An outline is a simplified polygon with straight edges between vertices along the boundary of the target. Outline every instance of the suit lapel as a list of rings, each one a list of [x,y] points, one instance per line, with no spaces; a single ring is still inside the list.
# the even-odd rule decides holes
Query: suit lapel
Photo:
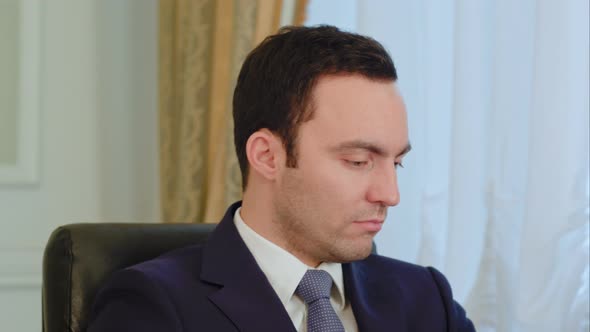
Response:
[[[350,300],[359,331],[383,332],[400,331],[406,331],[406,324],[400,299],[401,293],[398,283],[391,281],[395,278],[388,278],[380,274],[379,271],[370,271],[367,267],[366,261],[360,261],[351,263],[343,264],[343,269],[344,285],[347,298]],[[389,280],[388,284],[382,284],[383,280]]]
[[[230,207],[222,220],[210,237],[203,253],[201,280],[221,286],[221,288],[209,295],[209,299],[230,319],[239,330],[244,332],[255,331],[296,331],[283,305],[265,276],[258,266],[254,258],[241,238],[233,222],[233,216],[240,203],[238,202]]]

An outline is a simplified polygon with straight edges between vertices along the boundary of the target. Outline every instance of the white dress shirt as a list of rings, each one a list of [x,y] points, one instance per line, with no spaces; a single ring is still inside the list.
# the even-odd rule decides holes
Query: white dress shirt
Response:
[[[234,223],[241,237],[252,254],[284,306],[297,331],[302,332],[307,332],[307,308],[302,299],[295,295],[295,291],[305,272],[314,267],[309,267],[287,251],[261,236],[248,226],[243,220],[240,215],[241,208],[238,208],[234,215]],[[317,269],[328,271],[334,282],[332,287],[330,301],[347,332],[357,332],[358,330],[350,302],[345,298],[343,277],[341,263],[320,263]]]

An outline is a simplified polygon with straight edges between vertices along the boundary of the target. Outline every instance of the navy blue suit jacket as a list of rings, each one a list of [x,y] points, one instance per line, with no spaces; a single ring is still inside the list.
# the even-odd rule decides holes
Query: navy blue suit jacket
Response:
[[[241,331],[246,332],[292,332],[296,331],[283,305],[241,238],[233,222],[234,212],[240,204],[233,204],[204,246],[192,246],[170,252],[160,257],[117,272],[99,293],[95,301],[88,331],[93,332],[165,331],[170,332],[190,331],[219,332]],[[474,327],[459,304],[453,300],[450,287],[444,276],[434,268],[427,268],[376,255],[371,255],[366,259],[342,265],[346,297],[350,300],[359,330],[363,332],[396,331],[474,331]]]

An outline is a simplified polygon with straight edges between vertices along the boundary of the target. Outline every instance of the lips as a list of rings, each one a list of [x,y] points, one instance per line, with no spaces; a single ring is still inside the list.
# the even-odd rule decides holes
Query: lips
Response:
[[[381,230],[383,224],[383,220],[379,219],[371,219],[373,220],[355,221],[354,223],[361,227],[370,232],[377,232]]]

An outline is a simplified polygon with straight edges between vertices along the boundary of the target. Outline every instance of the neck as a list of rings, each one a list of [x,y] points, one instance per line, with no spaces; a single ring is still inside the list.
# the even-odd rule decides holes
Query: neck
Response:
[[[293,255],[303,263],[311,267],[316,267],[322,263],[306,255],[301,251],[291,245],[285,239],[284,230],[279,227],[280,223],[273,221],[273,208],[271,195],[266,195],[263,193],[255,194],[260,191],[246,189],[243,195],[242,206],[240,211],[240,215],[245,224],[261,236],[287,251]]]

